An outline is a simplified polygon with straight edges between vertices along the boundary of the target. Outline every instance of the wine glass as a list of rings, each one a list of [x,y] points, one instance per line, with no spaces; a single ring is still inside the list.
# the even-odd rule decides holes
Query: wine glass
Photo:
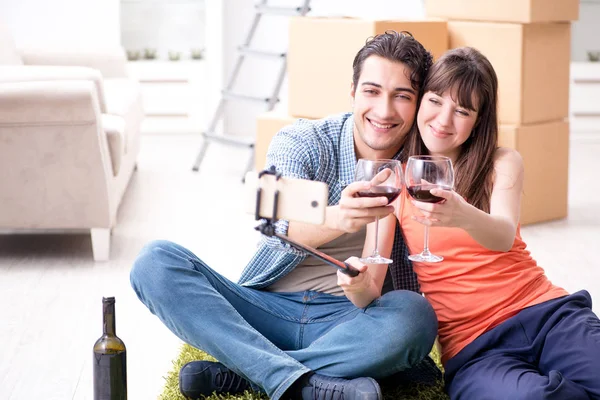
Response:
[[[397,160],[382,159],[376,160],[359,159],[355,171],[355,181],[368,181],[372,184],[369,190],[357,192],[358,197],[386,197],[389,204],[397,198],[401,191],[402,185],[402,172],[401,163]],[[381,256],[378,251],[378,228],[379,218],[377,217],[375,221],[375,247],[373,253],[368,257],[361,258],[360,261],[367,264],[388,264],[393,262],[392,260]]]
[[[454,185],[454,173],[452,163],[448,157],[440,156],[411,156],[408,160],[405,172],[406,186],[409,195],[415,200],[430,203],[437,203],[445,199],[441,197],[435,196],[429,191],[432,189],[439,189],[452,190]],[[424,230],[424,249],[420,254],[410,255],[408,258],[413,261],[422,262],[439,262],[443,260],[443,257],[432,254],[429,250],[428,244],[429,238],[429,226],[425,225]]]

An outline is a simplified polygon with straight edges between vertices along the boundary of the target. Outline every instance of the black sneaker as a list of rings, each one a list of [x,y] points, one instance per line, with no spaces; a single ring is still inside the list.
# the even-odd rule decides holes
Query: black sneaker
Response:
[[[220,363],[207,361],[194,361],[184,365],[181,369],[179,375],[179,384],[180,392],[185,396],[194,399],[200,398],[202,396],[208,396],[215,392],[219,394],[239,394],[251,389],[250,383],[246,380]]]
[[[346,379],[330,377],[317,374],[313,374],[308,379],[301,391],[301,398],[304,400],[368,400],[382,400],[382,394],[379,384],[374,379],[365,377],[352,379]]]

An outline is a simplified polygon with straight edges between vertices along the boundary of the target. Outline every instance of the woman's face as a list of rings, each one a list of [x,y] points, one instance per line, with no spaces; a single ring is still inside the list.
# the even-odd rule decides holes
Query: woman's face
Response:
[[[425,145],[432,155],[441,155],[449,157],[455,162],[460,152],[460,147],[469,137],[477,120],[478,112],[463,107],[454,101],[449,90],[440,96],[432,92],[426,92],[420,105],[417,117],[417,122],[420,134]],[[479,104],[476,100],[471,104]]]

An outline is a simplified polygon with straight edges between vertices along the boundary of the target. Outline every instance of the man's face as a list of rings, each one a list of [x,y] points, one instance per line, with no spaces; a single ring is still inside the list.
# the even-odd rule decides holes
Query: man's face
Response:
[[[416,114],[417,92],[413,89],[409,78],[411,70],[401,63],[388,60],[378,56],[370,56],[364,61],[361,73],[356,87],[352,86],[354,122],[354,139],[357,158],[375,159],[380,158],[391,158],[397,153],[413,123]]]

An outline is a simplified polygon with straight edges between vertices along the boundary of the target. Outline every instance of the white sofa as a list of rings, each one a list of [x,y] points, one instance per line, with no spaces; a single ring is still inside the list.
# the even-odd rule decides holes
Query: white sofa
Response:
[[[90,229],[94,260],[109,260],[111,229],[115,226],[117,210],[135,168],[140,146],[140,126],[144,116],[139,83],[127,77],[125,56],[122,48],[67,52],[63,51],[17,49],[7,29],[0,24],[0,172],[0,230],[6,233]]]

